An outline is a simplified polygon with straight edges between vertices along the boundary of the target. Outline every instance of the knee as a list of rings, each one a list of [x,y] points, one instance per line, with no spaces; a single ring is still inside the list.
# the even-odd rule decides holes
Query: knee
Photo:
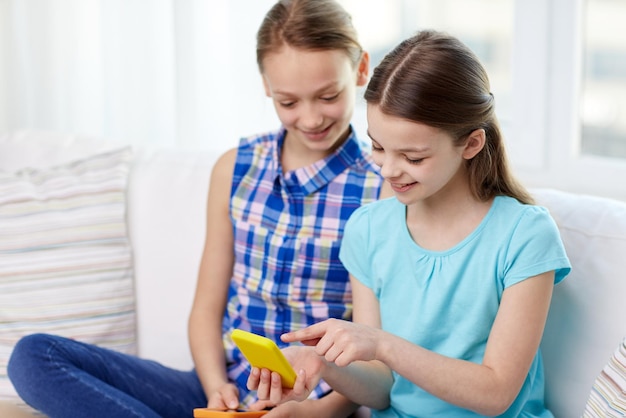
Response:
[[[42,363],[46,361],[48,349],[54,341],[54,336],[43,334],[32,334],[21,338],[14,347],[7,365],[7,372],[9,377],[15,388],[19,390],[19,386],[23,383],[29,382],[29,385],[38,378],[38,373],[45,368]]]
[[[27,364],[31,362],[33,358],[39,357],[53,342],[55,338],[54,336],[46,334],[32,334],[23,337],[17,342],[12,351],[9,361],[9,365],[23,365],[24,361]]]

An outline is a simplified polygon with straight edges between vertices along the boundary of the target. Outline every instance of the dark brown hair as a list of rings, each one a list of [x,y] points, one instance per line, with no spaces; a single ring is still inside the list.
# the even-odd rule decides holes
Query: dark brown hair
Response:
[[[367,105],[377,105],[383,113],[442,129],[453,137],[457,145],[462,145],[475,129],[484,129],[486,134],[486,145],[477,155],[466,163],[472,192],[479,200],[487,200],[497,195],[511,196],[523,203],[533,203],[532,197],[513,177],[509,168],[500,128],[495,112],[495,104],[486,71],[474,53],[458,39],[445,33],[427,30],[419,32],[414,36],[402,42],[384,58],[374,71],[365,93]]]
[[[357,34],[352,22],[351,16],[334,0],[279,0],[267,13],[257,33],[257,44],[256,53],[259,70],[263,73],[263,60],[268,53],[276,52],[285,44],[295,48],[307,50],[344,50],[355,66],[358,62],[362,54],[362,47],[358,41]]]

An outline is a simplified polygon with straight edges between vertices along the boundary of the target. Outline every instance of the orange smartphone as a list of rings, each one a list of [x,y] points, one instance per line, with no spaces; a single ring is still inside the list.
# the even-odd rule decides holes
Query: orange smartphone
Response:
[[[232,339],[252,366],[259,368],[265,368],[278,373],[281,375],[282,383],[283,387],[292,388],[295,382],[296,374],[292,367],[278,347],[275,342],[263,336],[237,329],[232,332]]]
[[[194,408],[194,418],[231,418],[229,417],[238,418],[253,418],[260,417],[264,415],[268,412],[267,410],[257,411],[244,410],[240,409],[234,410],[224,410],[204,408]]]

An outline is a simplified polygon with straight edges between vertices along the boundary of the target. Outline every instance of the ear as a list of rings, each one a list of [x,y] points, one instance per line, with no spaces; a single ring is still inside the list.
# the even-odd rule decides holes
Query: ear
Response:
[[[270,88],[266,79],[264,75],[262,75],[263,86],[265,91],[266,96],[271,98],[272,96]]]
[[[470,133],[465,143],[462,155],[466,160],[469,160],[476,156],[484,147],[486,142],[486,134],[484,129],[480,128],[481,129],[477,129]]]
[[[357,67],[357,86],[362,86],[366,85],[368,81],[369,71],[370,57],[367,51],[363,51]]]

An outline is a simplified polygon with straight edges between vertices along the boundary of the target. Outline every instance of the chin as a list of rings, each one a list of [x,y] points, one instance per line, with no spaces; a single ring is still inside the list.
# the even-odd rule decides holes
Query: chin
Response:
[[[330,152],[336,149],[341,143],[339,140],[335,139],[331,141],[330,140],[314,141],[307,141],[307,146],[311,151],[316,152]]]
[[[394,195],[399,202],[407,206],[414,204],[419,201],[423,199],[422,198],[417,196],[414,194],[403,193],[399,194],[394,192]]]

